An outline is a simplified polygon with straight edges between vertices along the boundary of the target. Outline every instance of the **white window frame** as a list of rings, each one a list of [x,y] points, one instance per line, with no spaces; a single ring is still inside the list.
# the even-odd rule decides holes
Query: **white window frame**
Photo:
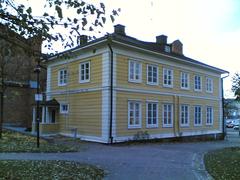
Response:
[[[60,114],[68,114],[69,112],[69,104],[67,103],[60,103]],[[63,110],[63,106],[67,106],[67,110]]]
[[[173,127],[173,104],[168,103],[164,103],[162,106],[162,119],[163,127],[165,128],[170,127],[168,128]],[[164,106],[166,105],[171,107],[171,123],[169,123],[165,124],[164,121]],[[168,112],[169,108],[167,111],[167,120],[168,118]]]
[[[66,86],[68,81],[68,70],[65,68],[61,69],[58,71],[58,86]],[[61,72],[66,72],[66,75],[63,74],[63,78],[61,75]],[[65,79],[65,83],[64,80],[64,78]],[[64,77],[65,75],[65,78]]]
[[[202,77],[199,75],[195,75],[194,78],[194,90],[196,91],[200,91],[198,92],[202,91]],[[199,77],[200,79],[199,83],[201,84],[199,85],[200,87],[200,89],[196,89],[196,77]]]
[[[173,88],[174,77],[173,70],[168,68],[163,68],[163,87],[166,87]],[[170,74],[171,78],[171,82],[170,80],[171,84],[167,83],[166,85],[165,80],[165,73],[167,72],[167,82],[169,82],[169,78],[168,77],[169,77],[168,73],[171,72]]]
[[[179,108],[180,108],[179,112],[180,112],[179,116],[180,122],[180,126],[183,127],[189,127],[190,115],[190,106],[186,104],[181,104]],[[187,123],[182,123],[182,107],[186,107],[187,107],[187,116],[185,116],[186,115],[185,112],[185,108],[184,108],[184,118],[187,118]]]
[[[214,115],[214,111],[212,106],[207,106],[206,109],[206,125],[213,125]],[[209,116],[209,114],[208,110],[210,109],[211,111],[211,116]],[[211,118],[210,121],[211,121],[209,124],[208,120],[210,120],[208,118],[210,117]]]
[[[194,126],[202,126],[202,106],[200,105],[195,105],[194,108]],[[195,119],[196,121],[196,108],[200,108],[200,123],[196,123]]]
[[[208,77],[206,79],[206,92],[209,93],[213,93],[213,79]],[[210,86],[210,91],[209,89]]]
[[[141,128],[142,124],[142,105],[141,101],[135,100],[128,100],[128,129],[132,129]],[[134,119],[136,114],[135,109],[136,111],[135,106],[137,104],[139,104],[139,124],[135,124],[131,125],[130,122],[130,103],[134,103]],[[136,119],[133,120],[136,121]]]
[[[90,61],[86,61],[88,62],[83,62],[79,64],[79,83],[85,83],[90,82],[90,73],[91,75],[90,71],[91,73],[90,69],[91,71],[90,66]],[[81,79],[82,75],[82,65],[84,65],[84,69],[83,72],[84,70],[84,74],[83,77],[84,75],[84,80]],[[88,64],[88,80],[86,77],[86,64]]]
[[[147,101],[146,104],[146,127],[149,128],[157,128],[158,126],[158,101]],[[148,105],[151,104],[153,105],[154,103],[156,106],[156,124],[151,123],[150,125],[148,122]],[[153,121],[153,114],[152,112],[151,121]]]
[[[134,60],[129,60],[128,67],[128,80],[129,82],[140,83],[142,82],[142,63],[138,61]],[[139,79],[136,79],[136,68],[138,63],[139,65],[139,69],[140,67],[139,72]],[[133,63],[133,80],[131,77],[131,63]]]
[[[180,85],[181,89],[188,90],[190,89],[190,80],[189,82],[190,77],[189,73],[185,72],[181,72],[180,81]],[[187,87],[183,86],[182,86],[184,82],[184,84],[187,83]],[[187,76],[185,76],[186,74]],[[185,78],[187,77],[187,79]]]
[[[147,68],[146,73],[147,71],[147,84],[150,85],[158,85],[159,81],[158,74],[158,66],[156,65],[151,64],[147,64]],[[156,82],[153,82],[153,68],[157,68],[156,69]],[[150,81],[149,80],[149,67],[151,67],[152,69],[152,73],[151,74],[152,78],[152,82]]]

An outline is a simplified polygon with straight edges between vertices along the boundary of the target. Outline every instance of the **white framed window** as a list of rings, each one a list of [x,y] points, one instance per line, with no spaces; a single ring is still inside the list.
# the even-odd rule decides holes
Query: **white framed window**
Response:
[[[68,114],[69,112],[69,104],[67,103],[60,103],[60,113],[63,114]]]
[[[90,63],[89,61],[87,62],[80,63],[79,68],[79,82],[81,83],[85,83],[90,81]]]
[[[189,105],[182,104],[181,106],[180,104],[180,118],[181,126],[184,127],[189,126]]]
[[[146,103],[146,122],[147,128],[151,128],[158,127],[158,103],[156,102],[150,102],[150,101]]]
[[[129,100],[128,103],[128,128],[141,128],[141,102],[137,101],[133,100],[135,101]]]
[[[140,62],[132,60],[129,60],[129,81],[132,82],[140,83],[142,80],[142,64]]]
[[[166,87],[173,87],[173,70],[171,69],[163,68],[163,86]]]
[[[194,125],[197,126],[201,126],[202,124],[202,107],[200,106],[194,106]]]
[[[65,86],[67,83],[68,74],[67,69],[62,69],[58,71],[58,86]]]
[[[206,92],[211,93],[213,92],[213,79],[208,77],[206,79]]]
[[[181,85],[181,89],[189,89],[190,85],[189,84],[189,73],[183,72],[181,72],[181,76],[180,79],[181,77],[180,81]]]
[[[163,114],[162,112],[163,118],[162,118],[163,120],[163,127],[173,127],[173,105],[171,104],[163,104],[163,110],[162,108]]]
[[[194,78],[194,90],[197,91],[201,91],[202,89],[202,80],[201,76],[197,75],[195,75]]]
[[[147,65],[147,84],[154,85],[158,85],[158,66],[156,65]]]
[[[212,125],[213,123],[213,107],[211,106],[207,106],[206,111],[206,125]]]

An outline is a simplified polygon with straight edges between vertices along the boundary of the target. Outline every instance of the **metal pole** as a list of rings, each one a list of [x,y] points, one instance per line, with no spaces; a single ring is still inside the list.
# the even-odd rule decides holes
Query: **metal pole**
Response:
[[[39,136],[39,131],[40,115],[40,108],[39,110],[40,106],[39,108],[40,105],[39,100],[40,102],[39,97],[36,99],[37,107],[37,115],[36,119],[37,119],[36,121],[37,125],[36,129],[37,127],[37,145],[38,149],[40,145]],[[37,95],[38,97],[40,93],[39,85],[40,85],[39,77],[40,71],[40,62],[38,59],[37,66],[35,69],[35,70],[37,77]]]

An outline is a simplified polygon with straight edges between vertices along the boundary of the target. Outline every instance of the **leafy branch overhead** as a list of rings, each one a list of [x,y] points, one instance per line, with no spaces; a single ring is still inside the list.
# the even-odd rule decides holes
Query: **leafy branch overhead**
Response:
[[[233,91],[237,101],[238,99],[240,102],[240,74],[238,73],[236,73],[233,78],[232,81],[232,91]]]
[[[113,23],[115,18],[119,13],[121,9],[114,9],[109,12],[106,9],[105,4],[101,2],[98,4],[93,4],[87,3],[90,1],[82,0],[44,0],[43,8],[43,12],[39,15],[35,15],[32,8],[26,5],[22,4],[18,4],[13,0],[0,0],[0,23],[7,26],[12,30],[17,33],[21,36],[28,38],[35,36],[41,36],[43,40],[47,40],[46,47],[50,50],[52,50],[52,46],[54,41],[62,42],[61,43],[63,47],[72,47],[80,44],[80,36],[84,30],[85,31],[91,32],[103,27],[109,19]]]

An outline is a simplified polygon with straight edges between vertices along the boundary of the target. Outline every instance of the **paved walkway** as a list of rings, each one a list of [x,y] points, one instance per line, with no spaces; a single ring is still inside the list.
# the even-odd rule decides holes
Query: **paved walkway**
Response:
[[[227,140],[223,141],[188,143],[171,143],[131,145],[127,146],[113,145],[113,146],[94,143],[87,143],[84,151],[73,153],[0,153],[0,159],[21,159],[28,160],[26,159],[37,160],[69,160],[92,164],[99,166],[106,170],[107,174],[106,179],[126,179],[137,180],[145,179],[149,180],[154,179],[172,180],[170,179],[187,180],[201,179],[203,180],[211,178],[205,170],[203,162],[203,155],[208,151],[224,147],[239,146],[240,144],[240,138],[235,134],[228,136]]]

